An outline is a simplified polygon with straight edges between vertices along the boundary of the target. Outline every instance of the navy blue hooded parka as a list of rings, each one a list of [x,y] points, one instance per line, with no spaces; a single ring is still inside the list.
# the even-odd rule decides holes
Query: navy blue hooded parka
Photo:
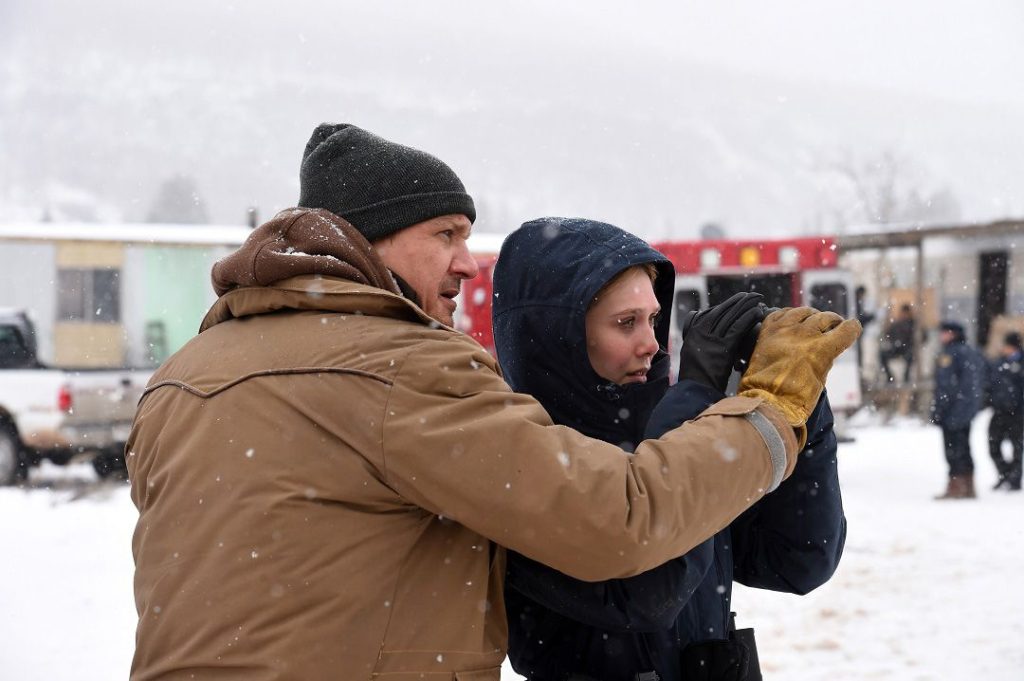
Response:
[[[596,583],[581,582],[510,551],[505,591],[509,625],[509,654],[514,670],[534,681],[555,681],[579,674],[600,681],[628,681],[639,672],[656,671],[663,681],[681,678],[679,652],[692,641],[727,638],[732,579],[754,586],[796,593],[806,593],[831,577],[841,555],[846,527],[839,491],[831,413],[824,397],[808,423],[809,440],[793,475],[724,530],[681,557],[635,577]],[[494,272],[493,320],[496,349],[506,380],[514,390],[534,395],[556,422],[632,451],[636,444],[691,419],[725,395],[687,380],[669,388],[669,356],[661,350],[655,357],[646,383],[619,386],[600,378],[591,367],[586,350],[585,313],[597,293],[614,275],[631,266],[652,262],[660,272],[654,290],[664,312],[654,328],[660,346],[667,346],[675,272],[668,260],[640,239],[613,226],[583,219],[548,218],[526,223],[506,240]]]
[[[971,422],[983,405],[986,386],[987,365],[981,354],[967,344],[963,326],[955,322],[947,321],[940,325],[939,329],[953,333],[950,342],[943,345],[937,358],[934,376],[935,385],[931,413],[931,420],[946,430],[960,430],[969,429]]]

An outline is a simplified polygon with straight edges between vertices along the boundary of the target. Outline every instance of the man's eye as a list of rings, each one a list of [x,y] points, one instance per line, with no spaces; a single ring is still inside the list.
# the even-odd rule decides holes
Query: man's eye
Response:
[[[454,230],[445,230],[440,233],[441,236],[448,240],[451,240],[454,236]]]

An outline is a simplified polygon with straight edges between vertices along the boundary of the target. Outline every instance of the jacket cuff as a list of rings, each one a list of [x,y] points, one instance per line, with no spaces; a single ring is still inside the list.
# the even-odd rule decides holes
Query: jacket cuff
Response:
[[[766,418],[772,425],[785,443],[786,465],[783,479],[787,478],[794,471],[797,461],[799,452],[803,449],[807,439],[808,433],[806,424],[796,428],[791,425],[783,413],[767,402],[761,402],[757,408],[757,412]]]
[[[772,422],[760,411],[755,410],[744,416],[758,431],[768,448],[773,470],[772,479],[766,493],[774,491],[781,483],[785,476],[787,465],[786,447],[781,435]]]
[[[756,428],[769,450],[773,470],[772,483],[768,491],[774,490],[778,484],[792,473],[795,467],[800,446],[795,430],[788,422],[782,413],[759,398],[738,396],[725,399],[713,405],[701,415],[727,415],[742,416]]]

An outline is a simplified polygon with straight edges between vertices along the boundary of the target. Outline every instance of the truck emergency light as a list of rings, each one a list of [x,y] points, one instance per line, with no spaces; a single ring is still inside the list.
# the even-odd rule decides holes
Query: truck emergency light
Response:
[[[66,413],[71,413],[73,406],[73,402],[72,393],[69,385],[65,384],[59,388],[57,399],[57,405],[59,410]]]
[[[760,264],[760,250],[754,246],[748,246],[740,249],[739,260],[741,267],[751,268],[756,267]]]
[[[799,267],[800,261],[800,252],[795,246],[784,246],[779,249],[779,261],[780,265],[790,268],[795,268]]]
[[[720,267],[721,263],[721,252],[715,248],[705,248],[700,251],[700,267],[706,269],[712,269]]]

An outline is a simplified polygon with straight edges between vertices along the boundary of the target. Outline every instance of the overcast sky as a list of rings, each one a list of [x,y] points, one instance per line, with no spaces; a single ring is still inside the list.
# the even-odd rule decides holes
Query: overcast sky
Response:
[[[1016,0],[741,0],[717,2],[625,2],[606,0],[551,2],[544,0],[491,1],[361,2],[294,0],[290,2],[193,0],[160,3],[125,0],[5,0],[0,5],[0,24],[6,45],[20,49],[63,52],[68,46],[123,49],[126,54],[205,56],[229,65],[269,54],[287,63],[331,54],[334,67],[342,66],[341,55],[348,54],[354,66],[380,59],[392,63],[390,54],[419,55],[420,62],[407,64],[414,73],[430,73],[425,64],[448,68],[509,59],[542,45],[557,50],[675,57],[790,78],[864,84],[962,99],[1024,101],[1024,3]]]
[[[675,10],[673,23],[681,27],[676,39],[669,24],[653,30],[658,48],[752,72],[761,72],[798,79],[808,78],[918,92],[950,98],[1024,101],[1024,3],[1014,0],[775,0],[760,2],[750,0],[739,2],[702,3],[703,11]]]

